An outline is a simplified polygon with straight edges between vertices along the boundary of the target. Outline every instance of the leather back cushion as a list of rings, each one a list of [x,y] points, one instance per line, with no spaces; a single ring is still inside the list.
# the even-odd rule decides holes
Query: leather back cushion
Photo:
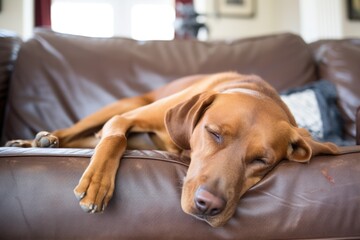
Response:
[[[318,47],[316,56],[319,63],[319,72],[320,78],[327,79],[335,83],[338,93],[339,99],[338,103],[345,122],[345,130],[347,135],[352,138],[355,138],[356,132],[355,126],[356,116],[356,111],[360,104],[360,70],[359,66],[360,60],[360,40],[352,40],[330,41],[325,43]]]
[[[284,34],[230,41],[205,42],[185,40],[140,42],[123,38],[91,38],[61,34],[41,29],[35,33],[34,37],[25,43],[20,50],[12,80],[9,108],[5,125],[5,135],[3,141],[16,138],[32,138],[37,131],[44,130],[52,130],[68,127],[80,119],[119,98],[137,95],[161,86],[177,78],[188,75],[203,73],[213,73],[221,71],[234,71],[258,74],[279,90],[283,90],[313,81],[316,77],[315,68],[310,49],[299,36],[291,34]]]

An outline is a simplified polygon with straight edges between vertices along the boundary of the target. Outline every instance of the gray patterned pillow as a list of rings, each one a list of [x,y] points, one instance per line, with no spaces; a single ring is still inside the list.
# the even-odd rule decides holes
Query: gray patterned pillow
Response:
[[[281,96],[282,99],[287,105],[294,116],[297,123],[299,127],[306,128],[311,134],[314,138],[319,139],[324,139],[324,129],[319,106],[316,96],[315,91],[311,89],[305,89],[305,90],[286,95]]]
[[[293,114],[299,126],[307,129],[316,140],[323,141],[330,141],[340,145],[344,145],[348,144],[343,138],[343,122],[337,104],[337,93],[335,85],[326,80],[321,80],[299,88],[293,89],[282,93],[281,97],[288,106],[290,110]]]

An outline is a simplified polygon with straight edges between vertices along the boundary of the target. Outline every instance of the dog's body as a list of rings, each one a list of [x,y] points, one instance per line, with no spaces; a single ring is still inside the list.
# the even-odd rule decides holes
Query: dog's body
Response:
[[[330,143],[320,143],[313,140],[306,130],[298,128],[292,115],[273,88],[257,76],[240,75],[236,73],[221,73],[212,75],[200,75],[188,77],[173,82],[159,89],[141,96],[120,100],[83,119],[70,128],[55,131],[51,133],[40,132],[34,140],[16,140],[8,142],[7,146],[70,147],[95,147],[95,152],[88,167],[74,190],[83,209],[89,212],[103,211],[113,195],[115,178],[121,157],[130,144],[127,138],[131,132],[148,132],[159,149],[178,153],[184,150],[191,150],[191,161],[183,187],[181,204],[184,211],[206,221],[213,226],[221,226],[233,215],[240,197],[255,184],[281,160],[286,159],[299,162],[308,162],[312,156],[322,153],[329,154],[339,154],[338,147]]]

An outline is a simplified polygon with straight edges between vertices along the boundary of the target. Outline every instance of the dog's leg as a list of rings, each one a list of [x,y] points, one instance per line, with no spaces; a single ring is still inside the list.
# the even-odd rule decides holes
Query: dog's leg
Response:
[[[140,96],[131,98],[126,98],[118,101],[105,107],[83,119],[71,127],[69,128],[59,130],[52,132],[52,136],[53,135],[59,138],[60,147],[87,147],[94,148],[98,142],[98,141],[95,135],[103,126],[106,122],[114,116],[119,115],[148,104],[153,101],[151,93],[150,94]],[[89,141],[82,141],[85,137]]]
[[[88,212],[94,212],[103,211],[107,205],[113,194],[116,174],[120,163],[120,160],[127,146],[127,140],[126,135],[131,132],[152,132],[159,136],[168,150],[178,150],[167,134],[164,124],[164,115],[167,108],[166,104],[169,104],[169,101],[158,101],[154,103],[112,118],[104,125],[100,142],[96,147],[94,154],[91,159],[90,163],[74,190],[75,194],[80,201],[81,207]]]
[[[51,133],[44,131],[39,132],[33,140],[12,140],[7,142],[5,146],[12,147],[45,147],[82,148],[94,148],[100,140],[96,135],[96,134],[109,119],[115,115],[119,115],[132,110],[151,103],[153,97],[151,93],[136,97],[123,99],[111,104],[88,116],[78,122],[72,126],[68,128],[57,130]]]
[[[127,144],[126,133],[132,126],[132,122],[122,117],[117,116],[108,121],[105,125],[102,131],[102,137],[95,149],[94,155],[92,157],[89,165],[82,176],[78,184],[74,190],[75,195],[80,201],[80,206],[87,212],[98,212],[104,210],[112,196],[114,188],[116,173],[119,166],[121,157],[126,149]]]
[[[187,88],[187,87],[192,85],[199,80],[204,79],[204,75],[199,75],[195,76],[191,76],[176,80],[167,85],[146,94],[136,97],[128,98],[120,100],[117,102],[104,108],[97,112],[85,118],[69,128],[56,131],[51,134],[59,138],[60,147],[77,147],[78,142],[83,148],[84,143],[76,141],[86,136],[92,136],[112,117],[116,115],[120,115],[150,104],[158,100],[172,95]],[[89,142],[91,146],[95,141],[91,140]],[[154,113],[150,113],[151,117]]]

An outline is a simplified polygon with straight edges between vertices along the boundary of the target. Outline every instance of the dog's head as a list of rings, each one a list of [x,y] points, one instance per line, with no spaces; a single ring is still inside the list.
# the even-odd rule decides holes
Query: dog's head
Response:
[[[191,162],[183,186],[181,201],[182,209],[187,213],[207,222],[212,226],[217,227],[226,223],[234,215],[239,198],[250,188],[258,182],[283,159],[299,162],[308,162],[312,156],[321,153],[334,153],[338,149],[335,145],[328,143],[320,143],[313,140],[306,130],[299,128],[293,124],[289,117],[289,111],[282,104],[258,93],[212,93],[207,92],[195,96],[171,109],[166,114],[166,127],[173,141],[183,149],[191,149]]]

